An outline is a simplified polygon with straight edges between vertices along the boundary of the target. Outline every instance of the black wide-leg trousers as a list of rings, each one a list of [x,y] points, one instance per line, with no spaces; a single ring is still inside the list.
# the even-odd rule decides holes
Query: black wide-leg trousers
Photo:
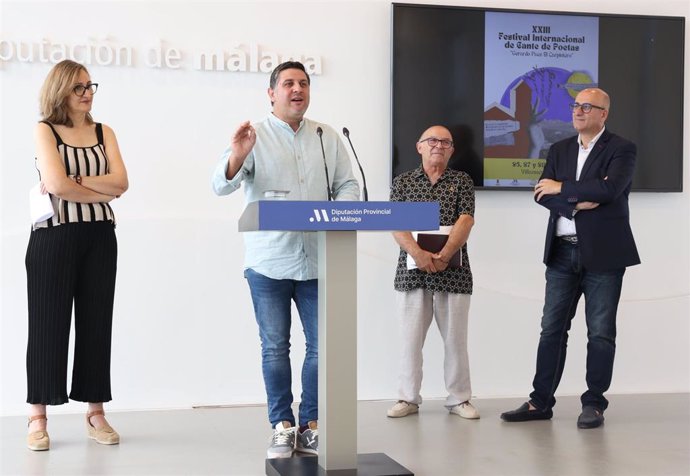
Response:
[[[86,402],[106,402],[111,400],[110,366],[112,322],[117,256],[117,244],[113,224],[109,222],[66,223],[55,227],[38,229],[31,232],[26,258],[28,303],[27,390],[27,404],[59,405],[68,402],[67,385],[68,348],[73,302],[75,321],[75,342],[70,399]]]

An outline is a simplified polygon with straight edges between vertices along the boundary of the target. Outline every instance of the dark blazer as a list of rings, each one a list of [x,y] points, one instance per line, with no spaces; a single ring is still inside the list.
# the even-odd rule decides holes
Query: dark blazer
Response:
[[[541,178],[548,178],[562,182],[561,194],[557,195],[545,195],[538,203],[549,209],[550,213],[545,246],[544,263],[548,264],[556,238],[556,221],[560,216],[575,220],[582,265],[586,270],[605,271],[622,268],[640,263],[629,220],[628,197],[631,187],[636,157],[636,146],[631,142],[605,129],[586,160],[578,181],[574,180],[576,176],[578,149],[577,136],[557,142],[550,149]],[[600,204],[596,209],[575,211],[575,204],[584,201],[596,202]]]

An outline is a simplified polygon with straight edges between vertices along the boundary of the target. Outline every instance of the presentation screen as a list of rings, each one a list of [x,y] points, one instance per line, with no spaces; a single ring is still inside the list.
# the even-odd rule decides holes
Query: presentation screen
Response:
[[[570,106],[581,89],[598,86],[610,94],[612,103],[606,128],[638,144],[638,154],[632,190],[682,192],[683,140],[684,18],[490,9],[443,6],[393,4],[392,176],[417,167],[420,159],[413,144],[426,127],[435,124],[447,125],[455,140],[455,152],[449,166],[469,172],[477,188],[504,190],[532,189],[541,174],[549,148],[554,142],[577,135],[572,125]]]

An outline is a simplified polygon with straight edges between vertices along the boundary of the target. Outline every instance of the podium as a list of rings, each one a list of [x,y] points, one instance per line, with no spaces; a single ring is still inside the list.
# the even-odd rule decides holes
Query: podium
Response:
[[[266,460],[266,475],[308,475],[364,476],[413,475],[410,471],[382,453],[357,454],[357,246],[357,231],[437,230],[439,225],[439,204],[434,202],[295,201],[277,200],[263,200],[248,204],[239,220],[239,232],[266,231],[310,231],[318,233],[318,361],[319,457],[298,457]]]

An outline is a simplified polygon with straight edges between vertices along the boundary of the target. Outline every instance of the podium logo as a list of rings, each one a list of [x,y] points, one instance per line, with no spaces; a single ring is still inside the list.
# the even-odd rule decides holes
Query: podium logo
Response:
[[[313,209],[314,216],[309,218],[309,221],[312,222],[316,221],[317,222],[322,222],[320,221],[329,222],[330,220],[327,211],[324,209]]]

